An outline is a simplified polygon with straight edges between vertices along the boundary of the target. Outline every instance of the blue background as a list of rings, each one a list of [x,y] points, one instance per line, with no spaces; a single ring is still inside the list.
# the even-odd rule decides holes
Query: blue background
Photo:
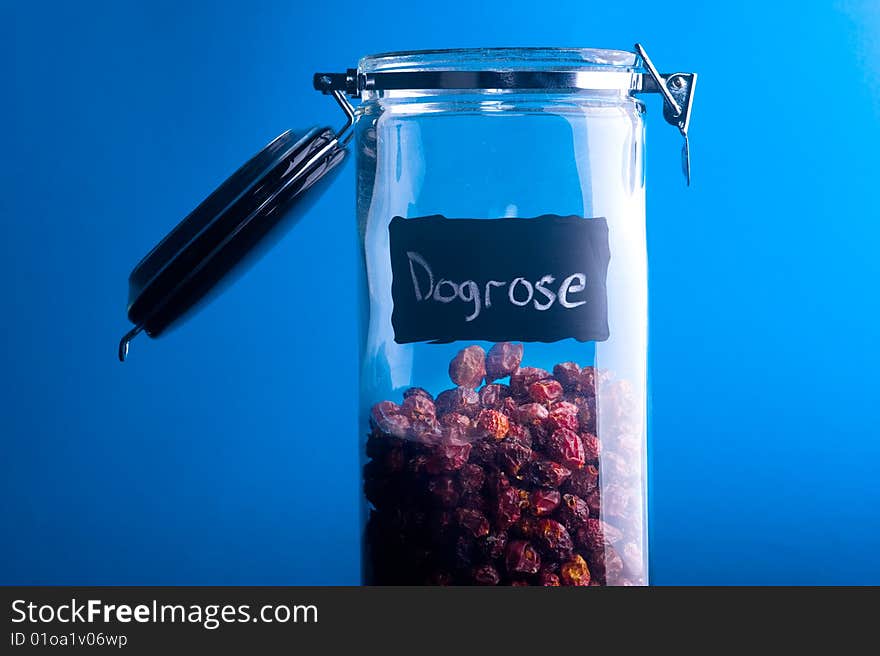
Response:
[[[231,289],[187,324],[158,342],[138,340],[125,367],[115,360],[116,341],[125,329],[126,274],[145,252],[230,171],[281,130],[340,120],[332,102],[309,89],[312,71],[350,67],[365,53],[400,49],[486,45],[582,45],[627,48],[640,39],[661,68],[700,72],[692,128],[694,185],[686,190],[678,168],[679,135],[661,121],[659,99],[649,101],[649,227],[653,401],[652,573],[657,584],[880,584],[880,442],[877,425],[878,199],[875,169],[880,111],[880,15],[871,2],[807,3],[510,2],[375,3],[342,0],[332,3],[3,3],[0,18],[0,196],[2,289],[0,427],[2,438],[0,582],[29,584],[348,584],[358,582],[358,477],[355,435],[356,356],[354,184],[352,164],[304,222]],[[297,309],[317,269],[341,290],[335,300],[315,299],[309,313]]]

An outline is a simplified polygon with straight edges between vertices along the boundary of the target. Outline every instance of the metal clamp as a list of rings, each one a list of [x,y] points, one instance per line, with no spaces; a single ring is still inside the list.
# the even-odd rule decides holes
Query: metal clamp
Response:
[[[642,92],[658,92],[663,96],[664,102],[663,116],[666,121],[678,128],[684,139],[681,154],[683,172],[689,186],[691,181],[690,168],[689,141],[688,134],[694,92],[697,79],[697,73],[684,73],[660,74],[642,46],[638,42],[635,46],[636,53],[641,57],[650,77],[643,78]]]
[[[690,185],[690,164],[688,131],[697,73],[660,74],[642,46],[635,43],[635,50],[648,73],[609,70],[559,71],[531,71],[527,70],[505,71],[460,71],[442,70],[420,71],[402,71],[361,74],[355,69],[349,69],[344,73],[315,73],[313,83],[315,89],[334,96],[350,120],[338,137],[353,124],[354,110],[345,96],[356,97],[365,91],[420,90],[428,89],[449,90],[487,89],[500,90],[538,89],[559,90],[629,89],[630,93],[660,93],[664,101],[664,120],[678,128],[684,139],[682,150],[682,171]]]

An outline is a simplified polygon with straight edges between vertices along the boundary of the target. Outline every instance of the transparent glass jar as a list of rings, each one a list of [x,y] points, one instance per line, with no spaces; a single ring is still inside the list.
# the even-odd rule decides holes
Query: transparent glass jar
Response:
[[[377,584],[647,584],[646,468],[647,257],[645,240],[644,105],[631,92],[630,78],[639,66],[634,53],[607,50],[520,49],[434,51],[380,55],[360,60],[359,73],[486,70],[573,71],[594,74],[596,89],[497,89],[364,91],[356,122],[357,216],[364,258],[360,434],[368,436],[364,448],[365,582]],[[607,299],[607,336],[602,340],[542,334],[545,306],[585,302],[572,292],[582,285],[579,277],[563,292],[561,285],[571,274],[597,268],[593,261],[573,270],[554,270],[553,249],[563,248],[566,236],[512,235],[504,228],[441,235],[429,231],[408,236],[404,247],[421,254],[419,240],[447,239],[447,248],[458,249],[464,239],[486,242],[467,244],[466,253],[453,259],[459,278],[446,278],[449,262],[410,258],[407,282],[392,265],[391,221],[544,221],[548,215],[606,222],[609,256],[603,290]],[[392,322],[396,298],[392,291],[395,273],[422,298],[408,312],[441,310],[460,317],[447,331],[404,342]],[[541,248],[547,277],[513,277],[509,258],[488,276],[470,275],[469,267],[513,248],[514,259],[529,259]],[[510,336],[503,343],[494,340],[494,325],[483,338],[471,322],[511,305],[504,318]],[[437,319],[435,313],[405,319],[415,323]],[[577,256],[589,261],[596,249]]]
[[[131,340],[141,332],[156,338],[205,299],[305,209],[341,168],[353,136],[357,162],[357,222],[362,242],[359,444],[363,458],[364,582],[378,584],[641,585],[648,583],[646,476],[647,412],[647,260],[645,234],[644,107],[637,94],[660,93],[665,119],[684,135],[683,164],[689,181],[687,133],[696,73],[659,74],[639,44],[634,52],[586,49],[481,49],[397,53],[364,58],[356,70],[315,74],[314,88],[333,96],[348,118],[339,131],[327,127],[281,134],[207,197],[134,268],[129,279],[128,317],[135,326],[120,340],[119,357],[124,360]],[[356,109],[347,98],[361,98]]]

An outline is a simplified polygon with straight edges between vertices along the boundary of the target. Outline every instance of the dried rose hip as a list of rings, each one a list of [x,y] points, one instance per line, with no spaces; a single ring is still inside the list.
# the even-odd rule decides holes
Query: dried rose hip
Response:
[[[513,529],[517,534],[530,539],[538,535],[538,520],[532,517],[524,516],[514,525]]]
[[[556,521],[548,518],[538,519],[536,540],[543,551],[552,557],[559,560],[564,560],[570,557],[574,548],[573,542],[570,535],[563,525]]]
[[[590,571],[584,559],[576,553],[572,558],[563,564],[560,569],[560,577],[564,585],[573,586],[589,586],[591,577]]]
[[[631,387],[602,371],[565,361],[554,366],[552,376],[544,369],[522,366],[522,344],[496,344],[486,355],[478,345],[462,349],[449,365],[449,374],[458,386],[434,397],[423,387],[407,388],[399,405],[386,400],[372,406],[366,448],[369,460],[363,468],[364,490],[372,506],[365,531],[375,581],[381,584],[578,585],[636,585],[645,583],[640,524],[633,521],[641,505],[631,482],[639,480],[643,440],[637,422],[637,398]],[[601,444],[596,432],[596,387],[603,393],[603,432]],[[606,480],[604,489],[599,487],[599,462]],[[510,375],[509,385],[494,381]]]
[[[539,554],[528,541],[522,540],[514,540],[509,542],[506,548],[506,565],[508,573],[531,574],[537,573],[540,568],[541,560]]]
[[[560,520],[573,536],[574,534],[583,527],[587,526],[590,513],[589,507],[583,499],[573,494],[566,494],[562,496],[562,501],[559,512],[559,516]]]
[[[485,361],[486,377],[487,381],[491,381],[506,377],[517,370],[521,362],[523,354],[523,344],[507,342],[501,342],[494,345],[489,351]]]
[[[593,551],[589,553],[590,565],[590,570],[598,581],[603,585],[609,582],[618,583],[622,575],[624,568],[623,560],[613,547],[607,546],[603,548]]]
[[[519,476],[523,466],[530,462],[533,453],[530,447],[516,439],[508,439],[503,441],[499,444],[497,453],[498,463],[504,470],[508,474],[512,476]]]
[[[460,527],[467,533],[475,538],[487,535],[490,528],[488,520],[481,512],[472,509],[460,508],[455,511],[455,518]]]
[[[495,440],[490,438],[477,441],[473,443],[473,447],[470,456],[470,461],[476,464],[486,467],[490,467],[495,464],[497,452],[498,444]]]
[[[509,419],[499,411],[491,409],[482,409],[476,420],[476,431],[480,436],[491,437],[497,440],[501,440],[507,435],[509,428]]]
[[[553,375],[562,385],[566,391],[573,392],[579,388],[581,377],[581,369],[575,362],[564,362],[554,366],[553,371]]]
[[[529,496],[529,510],[536,516],[540,517],[550,515],[560,505],[560,494],[558,490],[539,488],[531,492]]]
[[[563,401],[555,404],[553,407],[544,423],[547,428],[550,432],[563,428],[577,432],[579,429],[578,408],[574,404]]]
[[[580,438],[576,432],[564,428],[555,431],[551,434],[547,442],[547,452],[550,457],[558,461],[569,469],[576,470],[581,469],[585,463],[585,459],[584,448]]]
[[[535,402],[548,404],[560,398],[564,392],[561,384],[553,378],[547,378],[532,383],[528,388],[529,395]]]
[[[532,444],[532,438],[529,429],[519,424],[514,423],[510,423],[508,431],[508,440],[514,440],[531,448]]]
[[[435,401],[435,405],[438,412],[442,414],[453,413],[458,413],[470,417],[475,416],[480,409],[479,398],[478,394],[472,389],[460,387],[440,392]]]
[[[581,433],[581,441],[583,445],[586,462],[598,462],[600,455],[600,444],[597,436],[591,433]]]
[[[597,488],[599,472],[597,468],[593,465],[587,465],[583,468],[573,472],[571,476],[566,483],[564,491],[571,493],[584,499]]]
[[[558,463],[547,460],[539,460],[534,462],[530,465],[526,474],[526,478],[532,485],[547,487],[558,487],[571,475],[571,471]]]
[[[399,437],[405,435],[409,430],[411,423],[409,419],[399,411],[401,411],[400,406],[389,401],[384,401],[374,405],[371,411],[371,419],[374,426],[379,430],[385,433]]]
[[[509,387],[503,384],[493,383],[484,386],[479,392],[479,400],[481,405],[485,408],[489,408],[495,410],[501,410],[504,405],[505,400],[509,397]]]
[[[474,582],[478,585],[486,585],[491,586],[498,585],[501,578],[496,568],[491,565],[488,564],[475,567],[472,576]]]
[[[406,399],[412,396],[422,396],[426,398],[431,401],[433,401],[433,397],[428,391],[423,388],[419,387],[409,387],[403,394],[403,398]]]
[[[451,472],[459,469],[467,462],[472,446],[470,443],[460,443],[446,442],[439,445],[432,450],[432,454],[424,465],[429,474],[439,474],[445,472]]]
[[[477,388],[482,382],[486,374],[485,364],[486,354],[482,347],[474,345],[461,350],[449,364],[449,376],[456,385],[471,389]]]
[[[525,367],[517,370],[510,375],[510,390],[512,395],[516,397],[523,398],[528,396],[529,386],[533,383],[551,376],[547,371],[539,368],[531,367]]]
[[[584,498],[589,507],[592,517],[600,517],[600,508],[601,504],[600,499],[600,492],[597,487]]]
[[[420,394],[415,394],[406,398],[401,407],[401,412],[412,421],[428,419],[434,420],[436,413],[435,405],[432,399]]]
[[[526,403],[518,407],[517,412],[517,421],[522,424],[527,425],[537,425],[549,417],[549,412],[544,405],[537,403]]]
[[[595,397],[596,389],[596,375],[595,368],[591,366],[586,366],[582,368],[578,387],[579,391],[586,396]]]
[[[518,521],[521,515],[520,497],[519,492],[516,488],[510,487],[506,487],[498,492],[493,507],[493,514],[497,528],[504,531]]]
[[[420,419],[413,420],[407,434],[413,440],[427,444],[434,444],[440,441],[443,437],[443,431],[438,421],[434,417],[428,416]]]

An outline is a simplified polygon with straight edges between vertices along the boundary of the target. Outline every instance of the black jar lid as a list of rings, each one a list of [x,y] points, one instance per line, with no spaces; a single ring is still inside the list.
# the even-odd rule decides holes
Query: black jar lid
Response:
[[[119,359],[125,360],[130,340],[142,331],[155,338],[201,300],[274,234],[303,208],[302,196],[341,164],[346,154],[346,141],[330,128],[315,128],[298,136],[289,130],[281,134],[236,171],[190,213],[135,266],[129,277],[128,319],[136,326],[124,336],[119,345]]]

